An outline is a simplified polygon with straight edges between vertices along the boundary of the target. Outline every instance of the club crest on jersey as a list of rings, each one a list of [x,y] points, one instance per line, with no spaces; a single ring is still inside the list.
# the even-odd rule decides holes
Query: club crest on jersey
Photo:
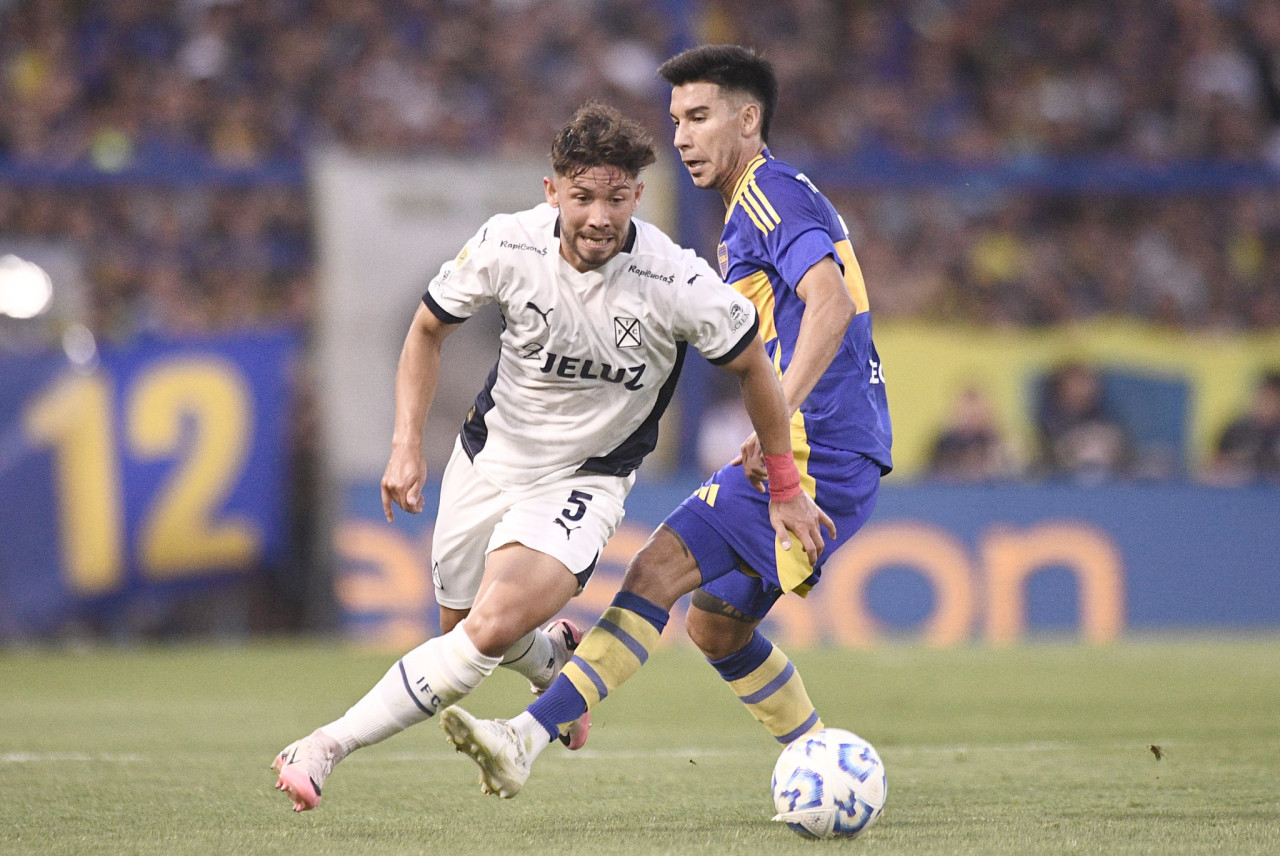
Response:
[[[740,304],[736,302],[730,305],[730,331],[734,332],[741,328],[750,318],[750,313]]]
[[[641,339],[638,319],[631,317],[622,317],[614,316],[615,343],[618,348],[641,348]]]
[[[719,242],[717,249],[717,259],[721,278],[727,280],[729,272],[729,254],[726,242]]]

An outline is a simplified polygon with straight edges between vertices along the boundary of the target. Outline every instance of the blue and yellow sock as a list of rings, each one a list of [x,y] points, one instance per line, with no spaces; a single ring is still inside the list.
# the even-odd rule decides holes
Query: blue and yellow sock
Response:
[[[733,654],[718,660],[709,660],[756,719],[761,722],[780,743],[787,744],[806,733],[822,728],[823,724],[807,693],[800,675],[789,658],[766,637],[756,631],[746,646]]]
[[[668,611],[640,596],[621,590],[594,627],[585,635],[572,658],[552,684],[527,710],[555,740],[560,724],[573,722],[638,671],[657,642],[669,618]]]

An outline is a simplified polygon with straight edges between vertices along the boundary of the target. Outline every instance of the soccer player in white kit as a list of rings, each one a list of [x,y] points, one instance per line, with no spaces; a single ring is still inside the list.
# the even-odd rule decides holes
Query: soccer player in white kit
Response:
[[[623,504],[641,460],[656,445],[658,422],[674,391],[688,343],[739,379],[745,406],[765,451],[790,460],[789,414],[779,381],[757,334],[758,320],[754,304],[724,283],[707,263],[634,216],[643,190],[638,174],[656,158],[646,131],[608,106],[591,102],[556,135],[551,154],[554,177],[544,179],[545,203],[527,211],[492,217],[430,283],[408,332],[396,376],[396,412],[391,455],[382,480],[383,507],[389,521],[395,504],[412,513],[422,512],[426,471],[420,439],[441,368],[441,341],[479,308],[496,301],[504,319],[498,360],[467,417],[443,476],[432,550],[432,573],[443,633],[404,655],[345,715],[281,750],[271,764],[297,812],[315,808],[333,766],[357,748],[371,745],[426,719],[470,693],[500,664],[528,676],[536,689],[549,685],[571,654],[581,633],[563,620],[540,629],[584,587],[605,544],[623,517]],[[793,535],[814,560],[822,544],[819,527],[831,522],[799,489],[770,503],[770,517],[779,538],[788,545]],[[579,720],[564,738],[571,748],[581,745],[588,722]],[[776,474],[779,482],[799,479],[798,472]]]

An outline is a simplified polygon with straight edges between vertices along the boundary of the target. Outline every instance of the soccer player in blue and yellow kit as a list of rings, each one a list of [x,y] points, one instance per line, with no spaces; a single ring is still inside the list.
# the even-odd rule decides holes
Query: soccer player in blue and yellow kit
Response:
[[[511,721],[478,720],[458,708],[449,708],[441,719],[453,742],[480,764],[483,790],[509,798],[520,790],[538,753],[559,733],[557,724],[572,721],[640,669],[658,639],[678,596],[695,592],[686,625],[690,636],[755,717],[783,744],[823,725],[792,663],[757,628],[774,603],[787,591],[805,596],[821,576],[821,557],[815,564],[795,543],[785,550],[770,524],[768,499],[800,489],[809,494],[836,524],[821,556],[828,556],[864,524],[875,505],[881,476],[891,470],[891,431],[882,366],[873,342],[866,288],[841,217],[807,177],[772,156],[766,144],[778,94],[771,65],[750,50],[735,46],[702,46],[666,61],[658,72],[672,86],[671,109],[677,151],[697,187],[719,191],[728,210],[717,257],[721,276],[756,304],[764,346],[779,373],[790,410],[794,469],[762,452],[756,437],[747,438],[737,459],[720,470],[666,519],[628,566],[622,589],[545,695]]]

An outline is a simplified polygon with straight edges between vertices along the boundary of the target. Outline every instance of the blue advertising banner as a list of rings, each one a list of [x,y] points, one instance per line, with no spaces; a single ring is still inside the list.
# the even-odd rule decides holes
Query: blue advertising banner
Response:
[[[61,353],[0,357],[0,636],[56,628],[71,612],[109,608],[113,602],[153,589],[186,586],[250,572],[278,559],[285,545],[287,458],[295,336],[284,331],[232,335],[196,341],[138,340],[120,347],[104,347],[93,367],[73,367]]]
[[[805,599],[788,595],[776,606],[765,627],[785,647],[825,644],[868,646],[887,639],[906,639],[940,647],[976,642],[1007,645],[1046,632],[1103,644],[1131,631],[1280,630],[1280,492],[1275,489],[1222,489],[1188,485],[1135,485],[1096,487],[1036,484],[971,487],[886,484],[870,524],[826,563],[820,585]],[[358,638],[403,649],[435,633],[438,626],[429,572],[430,533],[436,498],[428,492],[426,513],[415,516],[398,512],[394,526],[383,520],[378,485],[355,485],[346,491],[346,514],[338,532],[338,596],[350,632]],[[619,587],[626,562],[665,514],[698,485],[638,485],[628,500],[628,516],[609,544],[586,591],[565,612],[578,620],[594,621]],[[681,642],[683,608],[678,605],[665,641]]]

